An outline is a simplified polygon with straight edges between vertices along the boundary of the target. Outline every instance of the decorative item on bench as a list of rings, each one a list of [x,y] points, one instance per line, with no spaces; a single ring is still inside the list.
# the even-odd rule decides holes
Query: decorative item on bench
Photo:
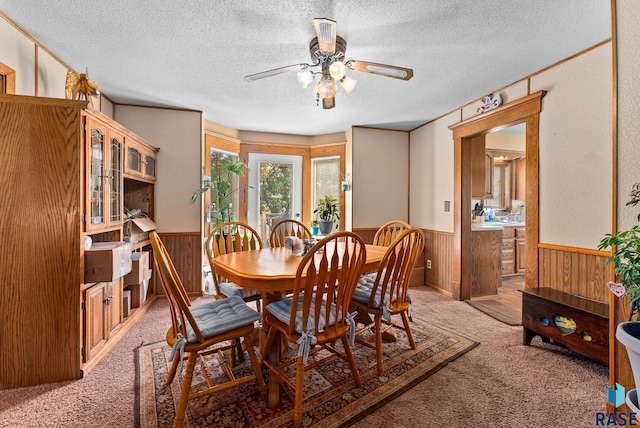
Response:
[[[563,335],[567,335],[575,332],[576,328],[576,323],[572,319],[555,314],[552,318],[554,324]]]

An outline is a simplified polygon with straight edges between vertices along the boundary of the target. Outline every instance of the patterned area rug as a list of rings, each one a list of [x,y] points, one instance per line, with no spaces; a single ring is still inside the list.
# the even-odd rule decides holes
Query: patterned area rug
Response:
[[[356,344],[354,352],[363,382],[361,388],[356,389],[348,364],[339,358],[334,358],[305,373],[305,389],[303,426],[332,427],[346,427],[428,377],[447,364],[475,347],[478,343],[431,325],[414,315],[414,321],[411,326],[417,348],[411,351],[405,333],[396,328],[398,341],[384,344],[385,372],[383,378],[376,375],[375,350]],[[185,427],[292,427],[293,391],[281,386],[280,408],[271,409],[262,400],[253,381],[224,392],[192,400],[188,403]],[[165,342],[142,345],[137,352],[138,405],[139,427],[170,427],[174,418],[181,377],[178,375],[170,387],[165,385],[170,350]],[[208,356],[207,364],[210,373],[221,373],[218,361],[215,356]],[[239,377],[251,368],[246,360],[233,369]],[[196,364],[192,389],[205,382]],[[264,378],[268,379],[267,371],[263,370]],[[290,345],[290,353],[295,350]]]

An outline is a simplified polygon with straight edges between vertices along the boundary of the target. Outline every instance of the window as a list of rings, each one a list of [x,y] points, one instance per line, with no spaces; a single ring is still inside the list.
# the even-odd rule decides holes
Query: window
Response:
[[[311,213],[315,209],[319,200],[327,195],[331,195],[340,200],[341,173],[340,172],[340,156],[332,156],[328,157],[312,158],[312,204]]]
[[[237,175],[231,174],[231,192],[232,198],[228,208],[218,206],[217,198],[215,194],[206,194],[205,204],[208,208],[206,216],[206,221],[210,228],[210,230],[214,228],[216,224],[227,221],[237,219],[237,200],[238,198],[236,190],[238,185]],[[213,148],[210,151],[208,172],[208,176],[205,176],[205,181],[210,180],[212,184],[221,181],[227,181],[229,174],[228,167],[238,161],[238,155]]]

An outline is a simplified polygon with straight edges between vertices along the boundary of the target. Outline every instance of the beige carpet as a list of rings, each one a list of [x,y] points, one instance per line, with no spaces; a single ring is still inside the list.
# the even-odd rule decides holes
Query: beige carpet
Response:
[[[463,302],[455,301],[425,287],[416,287],[411,290],[414,312],[433,325],[469,338],[480,344],[402,394],[353,424],[353,428],[447,427],[452,428],[482,427],[501,428],[594,427],[595,412],[604,410],[607,398],[608,371],[606,367],[561,347],[543,343],[537,336],[530,346],[522,346],[522,327],[511,327],[486,315]],[[9,390],[0,390],[0,427],[38,428],[45,427],[89,427],[128,428],[136,426],[135,352],[141,344],[162,341],[169,323],[169,311],[165,301],[158,301],[142,319],[119,341],[111,352],[83,379]]]
[[[478,343],[429,324],[427,320],[415,316],[411,326],[417,349],[413,350],[409,347],[405,332],[398,330],[398,342],[385,343],[385,375],[379,378],[376,371],[375,350],[356,344],[354,352],[363,382],[359,389],[355,386],[348,364],[340,359],[333,359],[318,366],[306,373],[303,426],[346,427],[428,377],[456,358],[474,348]],[[281,388],[281,407],[271,410],[261,398],[255,383],[249,383],[224,393],[189,401],[186,415],[190,427],[221,426],[254,427],[276,427],[291,426],[294,392],[286,387]],[[171,426],[179,393],[179,380],[174,381],[170,387],[164,385],[168,368],[169,348],[164,342],[141,346],[138,355],[140,410],[140,423],[142,427]],[[206,359],[208,372],[223,375],[216,357],[211,356]],[[192,391],[202,389],[205,381],[197,365]],[[251,371],[250,364],[246,361],[233,369],[238,377]]]

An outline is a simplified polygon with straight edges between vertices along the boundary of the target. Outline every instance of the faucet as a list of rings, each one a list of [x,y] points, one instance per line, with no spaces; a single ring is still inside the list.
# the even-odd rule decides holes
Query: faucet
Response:
[[[509,213],[505,218],[507,219],[507,222],[513,221],[514,222],[519,222],[520,220],[520,213],[518,212],[511,212],[513,213]]]

